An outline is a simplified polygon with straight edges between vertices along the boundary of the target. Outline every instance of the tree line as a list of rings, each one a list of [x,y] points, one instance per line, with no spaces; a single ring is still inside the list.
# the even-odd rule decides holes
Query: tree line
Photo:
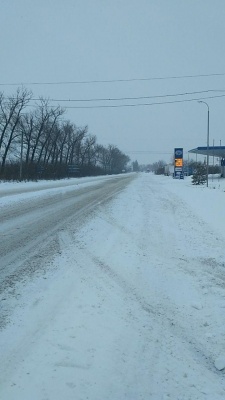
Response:
[[[35,179],[39,178],[50,179],[55,178],[59,179],[71,175],[78,175],[83,176],[87,175],[114,174],[120,173],[126,169],[127,164],[130,160],[128,156],[121,151],[115,145],[110,144],[106,147],[97,143],[97,137],[88,133],[88,126],[78,127],[69,120],[64,118],[65,110],[59,106],[53,107],[49,104],[49,99],[40,98],[34,106],[31,105],[33,93],[25,88],[18,88],[14,95],[6,96],[0,92],[0,179]]]

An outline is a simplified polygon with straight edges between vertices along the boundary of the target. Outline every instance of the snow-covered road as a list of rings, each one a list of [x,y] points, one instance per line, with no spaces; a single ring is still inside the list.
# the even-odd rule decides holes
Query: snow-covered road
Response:
[[[55,246],[57,243],[58,233],[64,229],[68,229],[68,224],[76,225],[80,224],[82,219],[89,215],[90,211],[100,204],[110,199],[125,187],[134,177],[134,175],[122,175],[118,176],[94,178],[88,182],[87,178],[45,183],[34,186],[29,184],[25,185],[11,185],[0,191],[2,198],[0,205],[0,258],[1,262],[0,267],[0,293],[7,286],[16,280],[23,275],[28,276],[26,275],[39,267],[40,259],[55,251]]]
[[[221,400],[225,398],[225,371],[223,367],[225,352],[225,238],[223,231],[224,201],[225,193],[216,182],[212,187],[193,187],[188,180],[178,181],[149,174],[139,174],[117,197],[109,202],[99,204],[87,221],[78,228],[73,221],[58,232],[57,240],[59,245],[56,252],[40,261],[41,268],[30,276],[21,280],[6,292],[1,304],[3,316],[8,316],[8,322],[0,333],[0,399],[5,400],[108,400],[166,400]]]

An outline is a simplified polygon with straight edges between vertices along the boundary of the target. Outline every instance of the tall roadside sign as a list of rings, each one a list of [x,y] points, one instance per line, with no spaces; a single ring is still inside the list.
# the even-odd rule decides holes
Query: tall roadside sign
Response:
[[[175,148],[174,151],[174,178],[181,179],[185,178],[184,177],[183,172],[183,148]]]

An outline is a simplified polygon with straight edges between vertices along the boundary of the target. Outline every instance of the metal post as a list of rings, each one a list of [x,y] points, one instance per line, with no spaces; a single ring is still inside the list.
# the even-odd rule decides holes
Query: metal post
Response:
[[[204,101],[198,101],[199,103],[203,103],[207,106],[208,110],[207,127],[207,170],[206,175],[207,175],[206,179],[207,183],[207,187],[208,187],[208,183],[209,167],[209,107],[208,103],[207,103]]]
[[[188,157],[187,170],[187,175],[189,178],[189,151],[188,153]]]

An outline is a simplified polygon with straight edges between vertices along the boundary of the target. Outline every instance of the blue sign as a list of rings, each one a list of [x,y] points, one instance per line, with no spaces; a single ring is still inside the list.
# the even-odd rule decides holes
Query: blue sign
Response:
[[[183,158],[183,148],[175,148],[174,151],[175,158]]]
[[[175,148],[174,151],[174,178],[179,179],[184,179],[183,168],[183,148]]]

